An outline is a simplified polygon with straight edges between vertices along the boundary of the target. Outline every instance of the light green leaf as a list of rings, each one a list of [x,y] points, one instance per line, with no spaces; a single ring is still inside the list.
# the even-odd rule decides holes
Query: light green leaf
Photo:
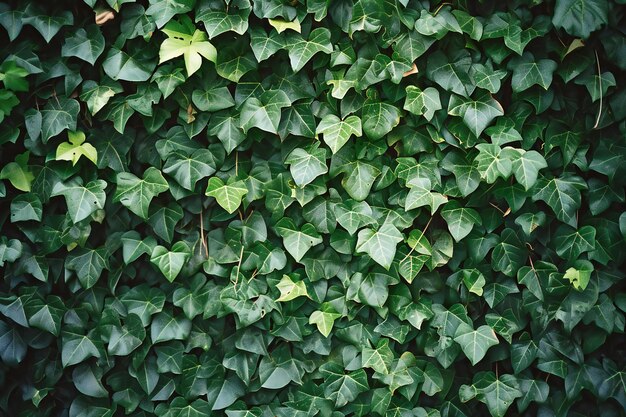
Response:
[[[416,115],[423,115],[429,122],[433,118],[435,111],[442,109],[438,90],[432,87],[428,87],[422,91],[419,87],[413,86],[407,86],[406,91],[407,94],[403,108],[408,111]]]
[[[317,135],[322,134],[324,142],[328,145],[334,155],[345,145],[352,135],[358,137],[362,137],[362,129],[361,120],[358,116],[354,115],[349,116],[343,120],[333,114],[329,114],[324,116],[318,125],[315,132]]]
[[[348,194],[356,201],[363,201],[368,196],[376,178],[381,174],[380,170],[371,164],[357,160],[346,166],[345,171],[347,172],[342,181],[342,185]]]
[[[69,142],[63,142],[57,147],[55,160],[62,160],[71,161],[73,165],[76,165],[81,156],[84,156],[95,164],[97,165],[97,150],[89,143],[85,143],[85,134],[81,131],[74,132],[72,131],[68,131]]]
[[[210,197],[214,197],[217,201],[219,205],[229,213],[234,213],[239,208],[243,196],[247,194],[248,190],[242,180],[233,181],[232,177],[226,184],[218,177],[211,177],[209,180],[205,194]]]
[[[309,297],[304,281],[300,281],[294,282],[289,275],[283,275],[282,279],[276,286],[280,292],[280,297],[275,301],[281,302],[285,302],[290,301],[298,297],[303,296]]]
[[[580,291],[584,291],[588,285],[592,274],[594,270],[593,264],[591,262],[584,260],[577,260],[573,265],[573,266],[567,269],[564,275],[564,278],[569,280],[572,284],[574,288]]]
[[[104,107],[114,95],[123,91],[123,90],[120,84],[109,79],[105,78],[101,84],[99,85],[94,81],[89,80],[84,82],[82,86],[82,92],[80,96],[81,100],[87,103],[87,106],[91,114],[94,115]]]
[[[217,62],[217,50],[208,40],[207,34],[195,28],[187,16],[179,21],[170,21],[162,30],[169,37],[160,45],[159,56],[159,64],[183,55],[187,76],[190,76],[200,68],[202,63],[202,57],[213,62]]]
[[[283,239],[283,246],[292,256],[298,263],[311,247],[312,247],[322,243],[322,239],[314,226],[309,223],[304,224],[300,230],[290,218],[285,217],[276,223],[276,231]]]
[[[334,321],[342,316],[341,315],[331,310],[327,311],[322,311],[319,310],[312,312],[309,318],[309,324],[315,324],[319,332],[325,337],[329,336],[334,324]]]
[[[28,165],[28,161],[30,153],[31,152],[28,151],[16,156],[14,162],[11,162],[4,166],[0,172],[0,179],[8,179],[15,188],[21,191],[29,192],[31,189],[31,185],[35,177]]]
[[[328,54],[332,53],[333,49],[330,41],[331,35],[330,31],[326,28],[315,28],[309,35],[308,40],[304,39],[300,34],[295,34],[289,33],[290,37],[286,40],[286,48],[289,52],[290,63],[294,72],[300,71],[313,56],[320,52]]]
[[[364,229],[359,232],[356,247],[356,251],[366,253],[378,264],[389,270],[395,256],[397,244],[405,239],[402,234],[393,224],[385,223],[376,231],[368,228]]]
[[[368,347],[363,347],[362,352],[362,367],[370,368],[377,372],[383,374],[389,374],[394,357],[393,351],[389,348],[389,339],[383,338],[377,344],[375,349]]]
[[[289,154],[285,160],[286,164],[290,165],[290,172],[297,186],[303,187],[312,182],[315,178],[328,172],[328,168],[326,164],[327,152],[326,148],[319,148],[319,142],[310,146],[305,149],[301,148],[296,148]]]

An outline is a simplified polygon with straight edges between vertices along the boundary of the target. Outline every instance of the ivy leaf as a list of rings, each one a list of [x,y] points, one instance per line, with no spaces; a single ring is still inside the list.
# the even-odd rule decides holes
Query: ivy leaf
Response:
[[[447,197],[439,193],[430,191],[432,187],[430,179],[418,177],[409,181],[407,185],[410,189],[405,201],[405,209],[410,210],[424,206],[429,206],[431,214],[434,214],[440,206],[448,201]]]
[[[322,239],[314,226],[308,223],[304,224],[299,230],[291,218],[284,217],[276,223],[276,231],[283,239],[283,246],[292,256],[298,263],[311,247],[312,247],[322,243]]]
[[[511,60],[510,65],[513,71],[513,75],[511,83],[514,92],[521,92],[526,90],[535,85],[541,86],[544,90],[548,90],[552,82],[553,74],[557,67],[557,62],[547,59],[542,59],[536,60],[530,52],[526,52],[522,57],[518,57]]]
[[[557,0],[552,18],[552,22],[556,28],[562,28],[571,35],[587,39],[592,32],[600,28],[601,25],[608,23],[608,4],[600,0]]]
[[[383,374],[389,374],[394,357],[393,353],[389,347],[389,339],[382,338],[377,344],[375,349],[368,347],[364,347],[362,350],[362,366],[373,369],[376,372]]]
[[[205,7],[199,6],[195,13],[196,21],[202,21],[209,38],[212,39],[220,34],[232,31],[242,36],[248,29],[248,17],[250,13],[250,7],[242,7],[233,11],[225,10],[216,10],[209,7]]]
[[[81,28],[74,31],[71,35],[66,38],[61,51],[61,55],[64,57],[76,57],[89,63],[93,66],[98,58],[104,51],[105,43],[105,39],[97,25],[88,25],[86,30]]]
[[[42,140],[45,144],[51,138],[59,134],[65,130],[76,131],[77,121],[80,106],[76,100],[64,98],[56,98],[49,101],[41,112],[41,128]]]
[[[175,89],[185,82],[186,78],[183,73],[183,69],[175,66],[172,64],[160,65],[151,77],[151,81],[156,82],[156,83],[164,98],[165,99],[173,93]],[[194,100],[194,104],[198,105]]]
[[[558,255],[569,262],[572,262],[577,259],[582,253],[592,251],[595,249],[596,243],[596,229],[591,226],[583,226],[579,229],[576,229],[567,225],[562,225],[555,231],[554,241]]]
[[[294,72],[300,71],[313,56],[320,52],[329,54],[333,51],[331,41],[330,43],[331,33],[327,28],[316,28],[309,33],[308,40],[303,38],[300,34],[294,33],[290,33],[286,43],[286,48],[289,52],[289,57],[291,66]]]
[[[322,134],[324,142],[328,145],[333,154],[337,153],[348,141],[352,135],[358,137],[362,137],[362,128],[361,119],[355,115],[348,116],[345,120],[342,120],[337,116],[333,114],[328,114],[322,118],[316,129],[316,135]]]
[[[120,202],[132,212],[144,219],[149,218],[149,205],[153,198],[169,189],[167,182],[159,170],[153,167],[150,167],[145,171],[142,179],[130,173],[124,172],[117,174],[117,187],[113,197],[113,202]]]
[[[461,347],[463,351],[472,364],[475,365],[482,360],[491,346],[496,346],[499,342],[492,328],[486,325],[480,326],[477,330],[473,330],[470,325],[463,323],[460,324],[455,333],[454,339]]]
[[[170,251],[165,247],[158,245],[153,249],[150,260],[155,265],[156,265],[166,278],[171,282],[176,278],[191,255],[188,246],[183,242],[176,242]]]
[[[543,157],[538,152],[531,150],[523,153],[518,157],[514,157],[512,160],[512,165],[513,173],[517,181],[524,186],[525,190],[529,190],[534,186],[537,181],[539,170],[548,167],[547,163]]]
[[[363,201],[368,196],[376,178],[381,174],[381,171],[373,165],[358,160],[350,163],[346,168],[347,173],[342,180],[342,185],[351,198],[357,201]]]
[[[178,21],[171,21],[161,30],[169,37],[163,41],[160,47],[159,54],[159,64],[183,55],[187,76],[190,76],[200,68],[202,63],[202,57],[213,62],[217,62],[217,51],[213,45],[209,42],[206,34],[195,27],[189,18],[185,16]],[[180,0],[164,0],[167,2]]]
[[[584,260],[577,260],[573,265],[573,266],[567,269],[564,275],[564,278],[570,281],[574,288],[580,291],[584,291],[588,285],[592,274],[594,270],[593,264],[591,262]]]
[[[587,189],[587,185],[580,177],[566,173],[559,177],[551,178],[541,177],[536,185],[535,192],[532,197],[533,201],[541,200],[545,202],[552,208],[558,219],[575,228],[577,223],[576,212],[581,205],[580,194],[581,190]]]
[[[103,210],[106,198],[105,188],[107,187],[107,183],[103,180],[91,181],[84,186],[76,180],[71,180],[65,183],[61,182],[57,183],[53,189],[51,196],[55,196],[64,195],[67,204],[69,213],[73,223],[77,223],[87,218],[97,210]]]
[[[168,158],[163,168],[163,172],[172,176],[183,187],[188,190],[193,191],[198,181],[215,173],[218,161],[223,159],[223,150],[219,145],[213,149],[198,149],[188,156],[181,153],[175,153]],[[221,155],[217,152],[211,152],[216,149],[221,150]]]
[[[109,268],[108,258],[108,254],[105,248],[93,249],[86,249],[82,248],[74,250],[66,259],[65,266],[68,270],[74,270],[81,284],[84,289],[88,289],[94,286],[100,277],[103,270]]]
[[[469,208],[462,207],[459,202],[454,200],[447,203],[442,210],[441,214],[448,226],[448,229],[455,240],[458,242],[468,235],[472,230],[475,224],[483,224],[480,216],[476,210]]]
[[[254,27],[249,30],[251,42],[251,47],[256,59],[259,63],[271,57],[277,52],[285,47],[285,41],[283,37],[274,30],[270,31],[269,36],[261,27]]]
[[[24,11],[19,9],[12,9],[4,3],[0,5],[0,24],[4,27],[7,32],[10,41],[13,42],[21,32],[24,23],[23,20]]]
[[[36,29],[40,33],[48,44],[55,35],[56,35],[63,26],[72,25],[74,20],[71,11],[66,10],[56,15],[50,16],[34,4],[30,4],[25,11],[22,23],[30,25]]]
[[[100,352],[98,348],[88,336],[83,335],[69,331],[65,331],[62,333],[61,354],[61,361],[64,368],[80,363],[91,357],[100,358]]]
[[[115,95],[122,92],[123,90],[120,84],[111,80],[105,79],[102,84],[98,85],[95,81],[89,80],[84,82],[82,86],[82,92],[80,96],[81,100],[87,103],[87,106],[91,114],[94,115],[100,111],[109,101]]]
[[[447,91],[450,91],[464,97],[469,97],[473,92],[475,88],[468,74],[471,64],[471,59],[467,56],[462,56],[449,58],[441,51],[437,51],[428,57],[427,66],[427,74],[428,78],[438,84]]]
[[[172,19],[175,15],[185,13],[192,10],[196,0],[149,0],[150,5],[146,12],[147,15],[153,18],[158,28],[162,27]]]
[[[363,131],[371,140],[376,140],[381,138],[390,132],[393,128],[399,124],[401,114],[398,108],[390,104],[373,100],[367,100],[362,109]]]
[[[194,90],[192,96],[192,100],[198,109],[202,111],[214,112],[232,107],[235,103],[227,87],[213,87],[206,90]]]
[[[8,240],[3,235],[0,239],[0,267],[4,266],[5,262],[15,262],[22,255],[22,251],[23,247],[21,242],[16,239],[12,239]]]
[[[327,309],[314,311],[309,318],[309,324],[315,324],[318,330],[324,337],[328,337],[332,330],[335,320],[342,316],[335,312],[330,308],[325,308]]]
[[[407,94],[403,108],[408,111],[416,115],[423,115],[429,122],[433,118],[435,111],[442,109],[438,90],[432,87],[428,87],[423,90],[415,86],[407,86],[406,91]]]
[[[21,194],[17,196],[12,200],[10,208],[11,216],[11,222],[26,221],[33,220],[41,222],[42,218],[43,208],[41,201],[37,195],[33,193],[27,193],[25,194]]]
[[[376,231],[368,228],[364,229],[359,232],[356,247],[356,251],[366,253],[377,263],[386,269],[389,270],[395,256],[397,244],[405,239],[402,234],[393,224],[385,223]]]
[[[115,47],[111,47],[103,63],[103,69],[108,76],[115,81],[120,80],[135,82],[147,81],[151,76],[156,64],[152,59],[153,57],[150,50],[138,48],[131,53],[122,50]]]
[[[156,314],[151,323],[150,330],[150,336],[154,344],[174,340],[183,340],[188,337],[191,330],[191,321],[181,315],[174,316],[168,311],[163,311]]]
[[[232,181],[232,177],[226,184],[218,177],[213,177],[209,179],[207,188],[205,194],[210,197],[214,197],[220,206],[229,213],[234,213],[239,208],[243,196],[247,194],[248,190],[242,180]]]
[[[275,301],[281,302],[285,302],[293,300],[300,296],[304,296],[309,297],[305,284],[303,281],[294,282],[289,275],[283,275],[282,279],[276,286],[280,292],[280,297]]]
[[[473,386],[462,385],[458,394],[463,403],[474,396],[482,402],[486,404],[490,414],[494,417],[504,417],[508,409],[516,398],[522,397],[523,393],[520,389],[518,381],[513,375],[507,374],[497,377],[491,372],[480,372],[474,377]],[[467,392],[472,392],[468,397]]]
[[[157,244],[155,237],[149,236],[142,240],[138,232],[134,231],[128,231],[123,234],[121,238],[122,244],[122,250],[124,263],[128,264],[138,259],[142,254],[151,254]]]
[[[290,165],[290,171],[297,186],[303,187],[312,182],[315,178],[328,172],[328,168],[326,164],[327,152],[326,148],[319,148],[319,143],[315,143],[306,149],[300,148],[296,148],[289,154],[285,160],[286,164]]]
[[[95,164],[97,165],[97,156],[98,158],[97,150],[89,143],[84,143],[86,138],[84,133],[80,131],[76,132],[68,131],[69,142],[63,142],[57,147],[56,156],[56,160],[62,160],[71,161],[72,165],[76,165],[81,156],[84,156]]]
[[[464,123],[477,138],[489,124],[498,116],[502,116],[504,111],[500,103],[493,98],[489,93],[481,93],[474,99],[466,99],[460,96],[454,95],[451,96],[448,108],[448,114],[462,117]]]
[[[281,90],[275,91],[268,91],[262,94],[259,99],[252,97],[248,98],[244,103],[241,110],[240,122],[245,134],[250,128],[255,127],[261,130],[272,133],[277,134],[281,117],[281,109],[291,105],[291,101],[285,92]]]
[[[14,162],[11,162],[5,165],[0,172],[0,179],[8,179],[15,188],[21,191],[29,192],[31,189],[31,185],[35,177],[28,165],[28,161],[30,153],[31,152],[28,151],[16,156]]]
[[[476,167],[480,174],[481,178],[486,179],[488,183],[494,183],[499,176],[506,180],[511,175],[513,168],[512,159],[519,159],[519,151],[509,148],[501,149],[498,145],[490,144],[479,144],[475,147],[480,151],[474,161]]]

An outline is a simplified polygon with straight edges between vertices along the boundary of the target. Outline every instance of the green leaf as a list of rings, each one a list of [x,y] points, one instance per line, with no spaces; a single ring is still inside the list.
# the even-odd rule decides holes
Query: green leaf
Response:
[[[397,228],[391,224],[385,223],[376,231],[368,228],[364,229],[359,232],[356,247],[357,252],[367,253],[374,261],[386,269],[389,270],[395,256],[397,244],[405,239]]]
[[[529,190],[534,186],[537,181],[539,169],[547,168],[547,163],[543,157],[538,152],[530,150],[523,153],[518,157],[512,158],[512,169],[516,179],[520,184],[524,186],[525,190]]]
[[[458,242],[468,235],[472,230],[475,224],[482,224],[482,221],[477,211],[473,209],[462,207],[458,201],[450,201],[443,207],[441,214],[448,226],[448,229],[455,240]]]
[[[462,270],[462,276],[463,282],[469,291],[479,296],[483,296],[483,289],[486,283],[485,278],[481,272],[476,269],[470,270]]]
[[[290,172],[297,186],[303,187],[312,182],[315,178],[328,172],[328,168],[326,164],[327,152],[326,148],[319,148],[319,143],[315,143],[306,149],[300,148],[296,148],[289,154],[285,160],[286,164],[290,165]]]
[[[317,135],[322,134],[324,142],[328,145],[333,154],[337,153],[348,141],[352,135],[358,137],[362,137],[362,129],[361,120],[358,116],[352,115],[342,120],[334,114],[329,114],[324,116],[318,125],[315,132]]]
[[[283,246],[292,256],[299,263],[308,250],[312,247],[322,243],[322,239],[314,226],[308,223],[304,224],[299,230],[290,218],[284,217],[275,224],[276,231],[283,239]]]
[[[464,123],[477,138],[489,124],[498,116],[502,116],[504,111],[500,103],[493,98],[489,93],[483,93],[477,95],[476,99],[466,99],[460,96],[452,95],[448,107],[448,114],[462,117]]]
[[[425,118],[430,121],[433,117],[436,111],[442,109],[438,90],[432,87],[429,87],[423,90],[415,86],[406,86],[406,92],[407,94],[403,108],[408,111],[416,115],[424,115]]]
[[[73,223],[77,223],[87,218],[97,210],[103,210],[106,198],[105,188],[107,187],[107,183],[103,180],[92,181],[83,186],[81,183],[75,180],[72,180],[64,183],[60,182],[56,184],[52,191],[51,196],[55,196],[64,195],[67,204],[69,213]]]
[[[168,190],[169,186],[159,170],[153,167],[149,167],[144,173],[142,180],[131,173],[123,172],[117,174],[117,187],[113,198],[113,202],[120,202],[132,212],[144,219],[149,218],[149,207],[150,203],[154,197]]]
[[[80,363],[91,357],[100,358],[100,352],[98,348],[91,339],[87,336],[76,333],[72,331],[63,331],[62,336],[61,360],[64,368]]]
[[[398,108],[390,104],[382,102],[367,100],[362,109],[363,131],[371,140],[376,140],[381,138],[390,132],[393,128],[399,124],[401,114]]]
[[[460,345],[464,353],[473,365],[475,365],[483,359],[490,347],[498,344],[499,342],[494,331],[489,326],[485,325],[480,326],[477,330],[473,330],[469,324],[461,323],[457,329],[454,336],[454,341]]]
[[[30,152],[27,151],[15,157],[15,161],[5,165],[0,172],[0,179],[8,179],[15,188],[21,191],[27,192],[31,192],[31,185],[35,177],[28,165],[28,163]]]
[[[61,133],[65,130],[76,131],[77,121],[78,115],[80,108],[79,104],[76,100],[64,98],[57,98],[49,100],[41,113],[42,116],[41,129],[42,140],[45,144],[51,138]]]
[[[22,254],[22,245],[19,240],[13,239],[8,240],[3,235],[0,239],[0,266],[4,266],[5,262],[15,262]]]
[[[94,249],[75,249],[72,253],[67,256],[65,263],[65,267],[69,270],[75,271],[79,281],[84,289],[89,289],[95,285],[105,269],[109,269],[108,256],[106,248]]]
[[[226,184],[218,177],[213,177],[209,179],[207,188],[205,194],[210,197],[214,197],[220,206],[229,213],[234,213],[239,208],[243,196],[247,194],[248,190],[242,180],[233,181],[232,177]]]
[[[151,76],[157,62],[152,60],[153,56],[148,49],[144,49],[138,48],[131,53],[112,47],[109,51],[103,63],[103,69],[108,76],[115,81],[120,80],[136,82],[147,81]]]
[[[475,147],[480,151],[474,161],[477,169],[480,174],[481,178],[486,179],[488,183],[494,183],[499,176],[506,180],[511,175],[513,168],[512,160],[519,158],[519,151],[509,147],[502,149],[497,145],[489,144],[479,144]]]
[[[195,0],[149,0],[150,5],[146,12],[146,14],[154,20],[158,28],[162,27],[172,19],[175,15],[185,13],[191,11],[195,3]]]
[[[175,316],[168,312],[164,311],[157,314],[152,321],[150,328],[150,335],[151,339],[154,344],[173,340],[183,340],[187,338],[191,330],[191,321],[181,316]]]
[[[407,184],[410,188],[405,201],[405,209],[410,210],[424,206],[429,206],[430,208],[431,214],[434,214],[440,206],[448,201],[446,197],[439,193],[430,191],[432,187],[430,179],[417,177],[409,181]]]
[[[593,264],[591,262],[584,260],[577,260],[573,265],[565,271],[564,278],[569,280],[572,285],[576,289],[580,291],[584,291],[588,285],[592,274],[594,270]]]
[[[438,84],[447,91],[453,92],[464,97],[469,97],[473,92],[475,88],[468,74],[471,64],[471,59],[466,55],[452,58],[448,58],[442,51],[437,51],[428,57],[427,66],[427,74],[428,78]]]
[[[235,103],[230,92],[227,87],[214,87],[206,90],[194,90],[192,96],[193,102],[199,110],[203,111],[214,112],[232,107]]]
[[[561,225],[556,231],[554,237],[554,242],[556,249],[558,255],[569,262],[572,262],[577,259],[582,253],[592,251],[595,249],[596,243],[596,229],[591,226],[583,226],[578,229],[565,225]]]
[[[493,417],[504,417],[508,409],[512,404],[516,398],[522,397],[523,393],[520,389],[517,379],[512,375],[508,374],[504,374],[497,378],[492,372],[480,372],[474,378],[473,386],[462,385],[459,391],[459,397],[463,403],[474,396],[479,400],[487,405],[488,410]],[[467,392],[472,392],[468,397]]]
[[[198,149],[188,156],[181,153],[175,153],[168,158],[163,168],[163,172],[170,175],[183,187],[188,190],[193,191],[198,181],[211,175],[216,172],[218,160],[223,159],[223,150],[219,147],[222,154],[211,152],[217,148],[209,149]]]
[[[346,174],[342,180],[342,185],[350,197],[357,201],[363,201],[368,196],[376,178],[381,174],[381,171],[373,165],[358,160],[350,163],[345,169]]]
[[[251,47],[256,59],[259,63],[271,57],[277,52],[285,47],[285,41],[283,37],[274,30],[270,31],[269,36],[261,27],[253,27],[249,29],[251,43]]]
[[[105,78],[104,82],[99,85],[94,81],[89,80],[84,82],[82,86],[82,92],[80,96],[81,100],[87,103],[87,106],[91,114],[94,115],[100,111],[109,101],[114,96],[118,93],[121,93],[123,90],[119,83],[109,80]]]
[[[141,319],[137,314],[129,313],[125,320],[125,324],[119,327],[117,326],[112,327],[107,348],[109,354],[117,356],[127,356],[141,345],[146,336],[146,332]]]
[[[159,268],[159,269],[168,280],[168,281],[173,282],[180,272],[191,255],[188,246],[183,242],[176,242],[172,247],[171,252],[165,247],[158,245],[154,248],[151,254],[150,261]]]
[[[383,374],[389,374],[394,357],[393,353],[389,347],[389,339],[381,339],[377,344],[375,349],[368,347],[364,347],[362,350],[362,366],[373,369],[376,372]]]
[[[142,284],[134,287],[120,295],[120,301],[126,308],[129,314],[136,314],[141,320],[143,327],[147,326],[151,321],[151,316],[162,311],[166,297],[162,290],[154,287],[150,287],[146,284]]]
[[[229,11],[227,7],[226,10],[215,10],[211,8],[199,6],[195,13],[196,21],[202,21],[210,40],[223,33],[231,31],[236,33],[242,36],[248,29],[248,17],[250,13],[250,7],[241,7],[239,10]]]
[[[356,399],[359,393],[367,391],[370,388],[367,380],[367,375],[363,369],[358,370],[345,375],[342,367],[332,363],[320,366],[320,370],[325,379],[324,386],[324,397],[333,402],[336,408],[340,408]]]
[[[552,22],[556,28],[563,28],[568,34],[586,39],[594,31],[600,28],[601,25],[608,23],[608,16],[609,12],[607,3],[600,0],[556,0]]]
[[[48,44],[64,25],[72,25],[74,20],[71,11],[66,10],[57,15],[50,16],[35,4],[30,4],[26,9],[22,22],[32,26],[40,33]]]
[[[541,86],[544,90],[548,90],[552,82],[553,74],[557,67],[557,63],[555,61],[544,59],[535,60],[534,56],[530,52],[526,52],[522,57],[512,59],[510,65],[513,70],[511,85],[514,92],[521,92],[526,90],[535,85]]]
[[[17,196],[12,200],[10,209],[11,215],[11,222],[27,221],[32,220],[40,222],[42,219],[43,207],[41,202],[37,195],[32,193],[27,193],[25,194],[21,194]]]
[[[186,77],[184,76],[182,68],[176,67],[172,64],[160,65],[151,77],[151,81],[156,83],[165,100],[169,96],[181,85],[186,81]],[[194,100],[194,104],[198,105]]]
[[[291,105],[291,101],[285,92],[281,90],[275,91],[268,91],[262,94],[259,99],[252,97],[248,98],[244,103],[241,109],[240,122],[245,134],[251,128],[255,127],[264,131],[277,134],[281,116],[281,109]]]
[[[286,48],[289,53],[290,64],[294,72],[300,71],[313,56],[320,52],[329,54],[333,51],[331,41],[330,43],[331,33],[327,28],[316,28],[308,35],[308,40],[303,38],[300,34],[290,33],[286,43]]]
[[[86,30],[81,28],[76,30],[66,38],[61,51],[61,55],[64,57],[76,57],[91,64],[93,66],[98,58],[104,51],[105,43],[105,39],[97,25],[88,25]]]
[[[576,227],[577,221],[576,212],[581,205],[580,192],[588,187],[586,183],[579,177],[565,172],[562,176],[549,179],[545,177],[541,177],[537,183],[535,188],[535,192],[532,197],[533,201],[542,200],[551,207],[559,220],[573,227]]]

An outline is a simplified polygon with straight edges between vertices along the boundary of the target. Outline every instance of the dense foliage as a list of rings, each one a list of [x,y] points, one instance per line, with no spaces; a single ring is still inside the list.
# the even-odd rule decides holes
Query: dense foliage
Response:
[[[496,0],[443,2],[420,0],[105,0],[5,1],[0,6],[0,410],[10,416],[159,416],[163,417],[376,416],[617,416],[626,413],[625,269],[626,99],[626,22],[624,0]]]

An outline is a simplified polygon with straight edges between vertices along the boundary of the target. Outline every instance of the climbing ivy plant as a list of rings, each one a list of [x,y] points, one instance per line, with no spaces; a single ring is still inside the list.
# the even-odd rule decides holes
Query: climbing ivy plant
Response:
[[[10,416],[306,417],[375,416],[617,416],[626,413],[625,275],[626,215],[626,9],[623,0],[462,0],[450,2],[411,0],[1,0],[0,19],[0,414]]]

